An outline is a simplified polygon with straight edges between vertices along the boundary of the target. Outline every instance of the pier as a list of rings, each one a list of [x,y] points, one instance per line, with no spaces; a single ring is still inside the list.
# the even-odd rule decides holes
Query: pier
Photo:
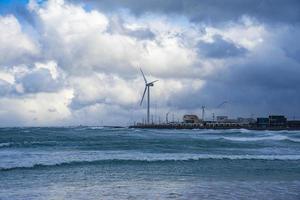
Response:
[[[217,121],[203,121],[198,119],[196,115],[185,115],[183,118],[183,122],[159,123],[137,123],[128,127],[130,128],[153,129],[237,129],[260,130],[300,130],[300,120],[287,120],[286,116],[278,115],[271,115],[267,118],[259,118],[255,119],[249,118],[245,118],[229,119],[225,116],[220,117]]]

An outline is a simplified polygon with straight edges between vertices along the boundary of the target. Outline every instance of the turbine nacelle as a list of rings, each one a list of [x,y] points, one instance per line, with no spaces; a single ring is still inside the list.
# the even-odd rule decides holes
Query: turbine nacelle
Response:
[[[146,84],[146,86],[154,86],[154,83],[158,81],[159,80],[154,80],[156,81],[153,81],[149,83]]]

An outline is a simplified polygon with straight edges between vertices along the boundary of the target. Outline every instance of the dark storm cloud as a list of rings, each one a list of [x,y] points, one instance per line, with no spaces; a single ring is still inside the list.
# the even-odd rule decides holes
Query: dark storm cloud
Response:
[[[286,31],[282,33],[277,36],[276,40],[279,41],[281,49],[285,52],[286,56],[299,62],[300,62],[300,42],[299,38],[300,32],[300,27],[298,26],[291,26],[287,27],[289,28],[285,27]],[[289,33],[286,33],[287,32]]]
[[[182,109],[194,109],[206,105],[208,109],[215,109],[220,102],[224,101],[228,101],[229,103],[226,108],[230,114],[236,115],[253,113],[257,115],[276,114],[285,114],[291,117],[298,114],[299,116],[300,103],[300,81],[299,77],[300,73],[300,63],[288,59],[284,57],[272,57],[272,53],[270,56],[265,55],[259,58],[258,57],[247,60],[242,63],[226,67],[222,70],[217,71],[209,77],[207,82],[204,87],[198,90],[192,90],[188,88],[185,88],[182,93],[171,98],[172,100],[168,102],[170,106]],[[193,98],[185,98],[189,96]]]
[[[135,0],[88,0],[83,3],[86,3],[101,10],[110,10],[122,8],[126,8],[135,14],[138,15],[144,14],[148,12],[170,14],[178,14],[187,16],[191,20],[196,22],[201,21],[212,22],[221,22],[238,19],[243,15],[248,15],[264,21],[273,22],[280,22],[299,23],[300,19],[300,0],[230,0],[226,1],[208,0],[150,0],[145,1]],[[71,0],[71,2],[75,2],[82,3],[80,0]]]
[[[222,36],[218,35],[215,35],[213,38],[214,41],[212,43],[202,42],[201,42],[198,44],[199,54],[205,56],[205,57],[216,58],[224,58],[229,57],[240,56],[246,53],[247,51],[245,48],[237,46],[237,45],[231,42],[229,42],[223,39]]]

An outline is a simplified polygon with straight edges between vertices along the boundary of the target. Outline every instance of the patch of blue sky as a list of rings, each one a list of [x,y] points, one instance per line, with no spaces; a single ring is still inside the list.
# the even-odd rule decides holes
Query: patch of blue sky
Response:
[[[0,13],[1,15],[5,14],[9,14],[14,12],[17,8],[24,7],[26,7],[29,2],[29,0],[0,0]],[[48,0],[36,0],[37,3],[40,4],[47,1]]]
[[[24,6],[24,7],[28,4],[29,0],[0,0],[0,15],[3,15],[10,14],[14,13],[17,8],[20,7]]]

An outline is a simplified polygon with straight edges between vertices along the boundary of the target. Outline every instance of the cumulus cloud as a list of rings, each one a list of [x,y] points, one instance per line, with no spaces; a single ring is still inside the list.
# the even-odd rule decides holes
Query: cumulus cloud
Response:
[[[1,119],[0,126],[33,126],[62,125],[66,125],[70,119],[71,115],[71,111],[67,105],[69,104],[73,94],[71,90],[65,90],[55,93],[46,93],[30,94],[20,97],[2,97],[0,100],[0,109],[1,107],[0,117]],[[48,109],[54,109],[58,112],[52,112]]]
[[[137,69],[137,65],[142,66],[156,75],[161,75],[168,76],[176,75],[172,71],[168,70],[168,66],[173,66],[174,69],[184,71],[181,74],[177,73],[177,76],[186,76],[193,73],[193,63],[196,59],[196,52],[186,46],[180,38],[175,36],[181,34],[186,30],[175,23],[168,19],[163,20],[157,17],[151,17],[151,19],[138,20],[127,15],[118,16],[110,18],[97,10],[87,11],[83,7],[74,5],[63,1],[50,1],[41,6],[34,6],[32,12],[36,14],[38,18],[39,30],[43,37],[43,41],[42,45],[45,50],[44,56],[48,58],[57,60],[59,66],[69,73],[76,75],[96,71],[110,73],[116,73],[131,76]],[[191,69],[188,71],[184,70],[187,65]],[[117,20],[124,16],[124,20]]]
[[[98,103],[101,103],[110,105],[114,105],[114,104],[122,106],[127,106],[136,103],[139,97],[135,87],[139,84],[136,80],[132,81],[127,81],[115,75],[99,74],[94,74],[96,75],[85,77],[74,77],[70,79],[70,82],[73,86],[75,90],[74,97],[71,106],[72,108],[76,109],[91,105]]]
[[[56,0],[42,1],[30,0],[21,13],[14,12],[0,17],[0,117],[3,125],[25,125],[124,124],[142,119],[145,115],[145,105],[138,106],[144,87],[144,83],[139,70],[141,66],[149,80],[159,80],[151,90],[152,114],[164,118],[166,112],[178,113],[176,118],[185,113],[199,113],[202,105],[207,105],[207,113],[215,112],[220,114],[249,115],[253,113],[266,115],[272,112],[294,115],[300,115],[297,110],[300,95],[298,95],[300,67],[299,53],[300,45],[298,37],[300,31],[299,22],[299,7],[297,1],[248,1],[242,2],[233,0],[226,3],[207,1],[145,1],[125,0],[102,1]],[[215,108],[221,101],[229,101],[227,105],[221,108]],[[18,16],[27,15],[25,22]]]
[[[0,65],[19,64],[27,61],[39,53],[39,48],[35,41],[26,34],[22,32],[21,26],[17,19],[12,15],[5,16],[0,16]]]
[[[2,72],[2,74],[0,70],[0,78],[1,84],[0,91],[3,95],[7,96],[12,95],[25,95],[29,93],[50,92],[54,92],[58,91],[63,88],[66,84],[64,81],[64,73],[62,72],[58,73],[58,69],[56,63],[52,61],[45,63],[35,63],[33,67],[28,66],[24,65],[18,65],[10,67],[6,67]]]
[[[115,15],[110,18],[110,22],[109,24],[108,31],[113,34],[121,34],[128,35],[141,40],[151,40],[155,38],[155,33],[152,32],[149,28],[149,27],[134,25],[136,26],[132,26],[132,24],[126,24],[126,22],[119,16]]]
[[[40,69],[32,71],[31,72],[23,76],[18,78],[17,81],[18,82],[22,84],[25,93],[35,93],[44,91],[45,92],[50,92],[57,91],[57,90],[59,87],[59,83],[55,80],[52,77],[48,69]]]

